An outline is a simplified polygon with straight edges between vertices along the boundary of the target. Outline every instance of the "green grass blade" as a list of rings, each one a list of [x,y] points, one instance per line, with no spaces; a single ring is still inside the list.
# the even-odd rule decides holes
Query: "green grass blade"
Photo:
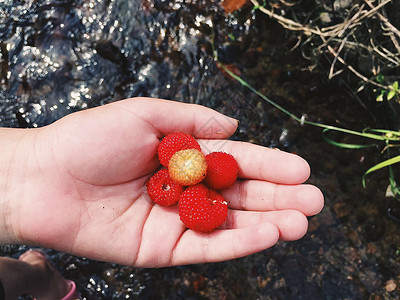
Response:
[[[366,133],[368,132],[381,133],[385,134],[390,133],[392,133],[396,135],[400,135],[400,132],[398,132],[390,130],[382,129],[377,129],[367,128],[362,131]]]
[[[324,129],[322,132],[322,136],[326,142],[330,144],[341,148],[350,149],[361,149],[366,148],[375,147],[375,144],[368,144],[364,145],[358,144],[352,144],[337,142],[331,139],[326,136],[326,132],[330,131],[330,129]]]
[[[392,166],[389,166],[389,178],[391,189],[392,192],[397,199],[399,199],[400,193],[400,188],[397,184],[394,178],[394,175]]]
[[[333,130],[345,133],[372,139],[384,141],[389,139],[384,136],[376,134],[360,132],[352,130],[342,128],[330,125],[323,124],[321,123],[304,120],[291,113],[287,110],[273,101],[269,98],[253,87],[240,77],[227,68],[225,65],[220,62],[217,63],[223,68],[226,73],[236,80],[242,85],[247,88],[267,102],[271,105],[278,109],[282,112],[289,116],[301,124],[311,125],[314,126],[326,129]]]
[[[379,129],[366,129],[362,132],[371,132],[384,134],[384,137],[389,141],[400,141],[400,132],[398,131],[389,130]]]
[[[397,156],[389,159],[375,165],[366,171],[363,175],[362,179],[362,183],[364,187],[366,186],[365,181],[365,176],[369,174],[383,168],[388,167],[396,163],[399,163],[400,161],[400,155]]]
[[[214,44],[212,44],[215,59],[225,72],[240,83],[243,86],[247,88],[260,97],[265,101],[298,122],[302,125],[304,124],[313,126],[323,128],[322,137],[329,143],[338,147],[350,149],[359,149],[376,146],[372,144],[361,145],[342,143],[334,141],[326,136],[326,132],[331,130],[344,133],[380,141],[385,141],[388,147],[398,146],[389,143],[392,142],[400,142],[400,131],[396,131],[380,129],[365,129],[361,132],[338,127],[310,121],[298,117],[276,103],[256,89],[240,77],[228,69],[223,63],[219,62],[215,51]],[[362,183],[365,188],[365,177],[369,174],[385,167],[389,167],[391,173],[390,177],[391,187],[395,194],[400,195],[400,189],[394,180],[393,173],[391,169],[392,165],[400,162],[400,155],[386,160],[373,166],[364,173],[362,177]]]

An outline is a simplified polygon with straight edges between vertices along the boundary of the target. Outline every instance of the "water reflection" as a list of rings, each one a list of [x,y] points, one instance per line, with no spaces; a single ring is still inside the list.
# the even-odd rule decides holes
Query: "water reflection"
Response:
[[[222,13],[218,5],[210,1],[189,4],[185,1],[166,2],[162,1],[32,1],[21,2],[6,1],[2,5],[0,34],[2,47],[2,89],[5,94],[19,96],[19,105],[14,112],[22,122],[20,126],[38,126],[47,124],[73,111],[103,104],[118,99],[135,96],[148,96],[187,99],[193,102],[199,101],[196,96],[200,82],[209,77],[214,76],[215,72],[210,72],[210,46],[208,37],[215,18],[221,18]],[[230,17],[230,25],[243,33],[243,24]],[[245,27],[250,25],[247,19]]]

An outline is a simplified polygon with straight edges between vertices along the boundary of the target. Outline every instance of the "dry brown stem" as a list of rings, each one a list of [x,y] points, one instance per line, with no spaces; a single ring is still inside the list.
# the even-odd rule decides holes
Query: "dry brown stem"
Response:
[[[364,0],[364,3],[360,5],[357,4],[343,10],[347,13],[343,17],[342,22],[327,26],[322,26],[323,22],[318,25],[302,24],[283,15],[276,13],[274,9],[261,6],[257,0],[251,0],[254,6],[262,12],[277,21],[285,28],[292,31],[299,31],[303,33],[302,43],[318,43],[320,51],[329,53],[332,57],[329,73],[329,79],[343,72],[346,68],[364,82],[386,90],[390,90],[390,84],[386,85],[375,81],[362,73],[357,67],[346,62],[344,54],[353,54],[353,61],[362,56],[370,57],[371,61],[371,77],[374,78],[383,69],[387,69],[400,67],[400,30],[393,25],[388,19],[386,15],[385,6],[392,2],[392,0],[380,0],[376,1]],[[377,26],[373,27],[379,21],[381,31],[376,30]],[[342,64],[343,68],[338,70],[337,67],[338,62]],[[376,62],[377,66],[372,61]]]

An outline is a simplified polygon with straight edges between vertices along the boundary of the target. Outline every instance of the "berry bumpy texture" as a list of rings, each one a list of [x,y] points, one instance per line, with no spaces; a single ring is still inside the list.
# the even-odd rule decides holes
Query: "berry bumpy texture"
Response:
[[[237,162],[233,156],[227,153],[223,152],[212,152],[205,157],[208,167],[207,171],[207,175],[203,183],[214,189],[225,189],[233,185],[237,178],[238,168]]]
[[[178,151],[188,149],[196,149],[201,152],[201,148],[200,146],[193,136],[187,133],[180,132],[177,132],[166,135],[162,140],[159,145],[158,150],[158,155],[160,163],[167,168],[171,157]]]
[[[158,204],[164,206],[170,206],[178,202],[180,196],[183,191],[183,186],[177,183],[170,178],[169,173],[167,169],[161,169],[151,177],[148,181],[146,185],[148,194],[153,201]]]
[[[171,178],[179,184],[187,186],[194,185],[200,182],[205,178],[207,171],[207,166],[205,158],[203,154],[199,150],[193,149],[187,149],[176,152],[171,158],[168,167]]]
[[[214,190],[207,187],[202,184],[198,184],[187,188],[181,195],[179,201],[179,215],[182,222],[190,229],[202,232],[210,232],[222,224],[226,220],[228,211],[228,205],[224,198]]]

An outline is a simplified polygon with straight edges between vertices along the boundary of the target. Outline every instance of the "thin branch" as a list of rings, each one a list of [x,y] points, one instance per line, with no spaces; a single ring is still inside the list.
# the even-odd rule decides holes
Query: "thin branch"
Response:
[[[364,81],[371,84],[384,89],[388,89],[389,87],[376,82],[369,79],[356,70],[356,69],[347,63],[343,58],[338,55],[336,51],[330,46],[328,45],[327,47],[331,54],[335,56],[339,62],[340,62],[344,65],[352,72],[358,77]]]
[[[335,71],[335,67],[338,61],[344,65],[347,69],[364,82],[386,90],[390,90],[390,87],[370,79],[362,74],[354,67],[346,62],[346,60],[340,54],[346,49],[363,50],[369,53],[376,53],[379,59],[378,66],[384,65],[390,68],[398,67],[400,64],[400,43],[397,37],[400,37],[400,32],[385,16],[384,7],[393,0],[382,0],[378,5],[374,6],[370,0],[364,0],[365,4],[353,6],[357,11],[351,8],[348,12],[349,17],[338,24],[324,27],[305,25],[278,14],[264,6],[260,6],[260,3],[256,0],[251,0],[254,6],[262,12],[280,23],[283,27],[292,31],[302,31],[304,35],[308,37],[303,43],[304,45],[315,40],[315,36],[319,37],[322,43],[318,48],[321,52],[325,47],[334,58],[330,67],[329,78],[336,76],[344,70]],[[365,36],[360,38],[361,26],[364,25],[368,26],[367,20],[373,20],[372,16],[377,16],[373,19],[381,22],[382,32],[378,38],[389,36],[385,40],[390,39],[396,51],[393,54],[389,49],[382,46],[383,42],[378,42],[376,37],[372,35],[369,39],[369,44],[366,45],[356,40],[365,40]],[[335,51],[333,44],[339,44]],[[351,36],[354,41],[348,41]],[[369,30],[366,34],[370,35]]]
[[[388,28],[390,31],[394,33],[400,38],[400,30],[399,30],[393,25],[389,22],[387,18],[382,15],[382,14],[378,12],[377,15],[381,20]],[[381,7],[392,1],[393,0],[388,0],[382,3],[376,7],[375,8],[369,0],[364,0],[370,8],[375,9],[381,6]]]
[[[338,49],[338,50],[335,55],[331,65],[329,73],[328,78],[331,79],[335,76],[339,74],[338,72],[335,72],[334,74],[335,65],[338,59],[340,53],[343,49],[349,35],[347,35],[342,41]],[[342,71],[339,72],[341,73]]]

